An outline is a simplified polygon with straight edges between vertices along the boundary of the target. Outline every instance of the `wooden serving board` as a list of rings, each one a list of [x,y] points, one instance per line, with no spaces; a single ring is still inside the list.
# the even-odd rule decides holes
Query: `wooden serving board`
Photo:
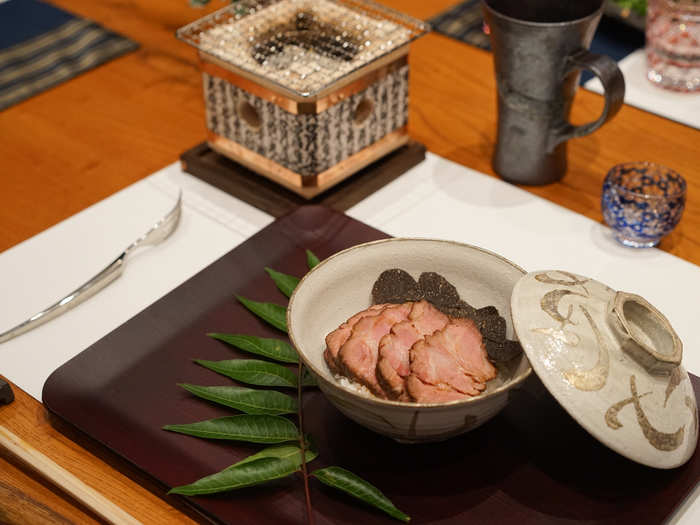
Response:
[[[248,356],[204,335],[208,332],[231,332],[270,337],[285,337],[256,318],[235,301],[234,294],[284,304],[286,300],[263,271],[265,265],[296,276],[306,272],[304,249],[312,249],[321,259],[356,243],[387,237],[383,233],[339,213],[320,206],[305,206],[279,219],[58,369],[46,382],[42,400],[59,422],[69,424],[124,458],[126,469],[138,468],[160,483],[154,486],[162,495],[168,487],[187,483],[217,471],[259,450],[261,446],[204,440],[160,430],[166,424],[191,422],[226,415],[232,412],[196,398],[175,385],[184,382],[205,385],[225,385],[233,382],[193,363],[192,358],[217,360]],[[341,415],[317,389],[304,394],[305,430],[312,434],[321,454],[311,467],[341,465],[374,483],[417,524],[511,523],[526,524],[616,523],[655,524],[665,520],[696,485],[700,477],[700,453],[679,469],[664,471],[644,467],[619,456],[597,442],[565,413],[533,374],[523,389],[514,392],[506,409],[483,427],[440,444],[402,445],[364,429]],[[187,503],[212,521],[241,524],[305,524],[304,497],[301,478],[294,476],[283,480],[222,495],[186,498]],[[312,479],[311,488],[316,524],[393,523],[386,515],[350,500]],[[700,392],[700,380],[692,376],[697,396]]]

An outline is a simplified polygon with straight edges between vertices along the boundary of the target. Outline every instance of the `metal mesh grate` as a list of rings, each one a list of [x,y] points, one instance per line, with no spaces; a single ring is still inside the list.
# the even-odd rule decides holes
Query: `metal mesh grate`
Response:
[[[240,0],[225,8],[179,29],[176,36],[207,54],[303,96],[314,95],[349,74],[424,34],[430,27],[425,23],[374,3],[356,0]]]

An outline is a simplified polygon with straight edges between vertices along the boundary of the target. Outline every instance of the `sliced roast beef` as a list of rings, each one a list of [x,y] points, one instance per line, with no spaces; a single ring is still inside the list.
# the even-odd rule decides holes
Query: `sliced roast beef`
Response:
[[[423,300],[414,304],[409,316],[409,318],[413,323],[416,328],[423,336],[432,334],[436,331],[444,328],[450,319],[447,316],[438,310],[426,300]]]
[[[444,348],[453,354],[464,371],[480,382],[484,383],[496,377],[497,371],[488,359],[481,334],[474,322],[468,319],[453,319],[444,330],[438,332],[439,336],[433,344],[444,345]]]
[[[409,350],[414,343],[421,338],[421,334],[417,331],[412,322],[407,320],[394,325],[390,333],[383,337],[378,348],[379,353],[376,374],[378,382],[388,397],[392,399],[401,399],[404,392],[404,378],[410,373]]]
[[[443,342],[442,334],[438,333],[434,339],[430,336],[414,345],[410,352],[411,366],[411,374],[424,383],[436,386],[445,385],[465,394],[478,395],[483,389],[483,385],[476,379],[464,371],[454,354],[449,348],[450,345]]]
[[[381,310],[390,305],[384,304],[373,305],[373,306],[354,315],[345,322],[340,325],[339,328],[328,334],[325,339],[327,348],[324,352],[324,357],[331,371],[335,374],[341,373],[337,363],[337,356],[341,346],[347,341],[351,334],[352,327],[361,319],[368,316],[378,315]]]
[[[406,381],[406,391],[411,400],[420,403],[441,403],[465,399],[471,397],[467,394],[464,394],[453,389],[450,386],[443,383],[436,386],[422,382],[416,375],[410,375]]]
[[[405,394],[404,382],[410,371],[409,349],[418,341],[438,330],[443,328],[448,322],[448,318],[424,299],[414,304],[407,320],[397,323],[392,327],[391,332],[383,337],[379,344],[379,353],[376,374],[379,383],[389,398],[403,400],[407,398]]]
[[[435,272],[423,272],[417,282],[406,271],[396,268],[382,272],[373,287],[373,296],[375,303],[401,303],[407,301],[427,300],[443,313],[451,317],[472,319],[477,325],[482,335],[488,356],[495,361],[507,361],[522,353],[522,349],[519,343],[506,339],[506,322],[495,306],[487,306],[477,309],[461,299],[455,286],[441,275]]]
[[[478,395],[486,389],[486,382],[496,377],[497,371],[487,357],[488,345],[499,347],[493,351],[501,357],[513,354],[515,350],[505,336],[505,322],[494,307],[475,309],[459,298],[455,288],[438,274],[428,273],[421,274],[421,285],[428,290],[424,299],[396,304],[394,294],[405,293],[411,294],[415,283],[410,275],[400,270],[391,270],[383,273],[383,277],[373,291],[375,301],[380,295],[387,302],[375,305],[356,314],[326,336],[325,360],[333,373],[347,377],[365,386],[377,397],[428,403],[446,402]]]
[[[386,397],[378,382],[376,375],[376,370],[378,358],[378,348],[380,340],[389,333],[393,325],[407,319],[413,304],[409,302],[399,305],[390,305],[379,311],[378,315],[371,315],[360,318],[351,329],[351,334],[345,343],[341,346],[337,356],[336,363],[342,374],[366,386],[376,395],[380,397]]]
[[[424,402],[439,402],[444,396],[444,392],[452,390],[472,396],[477,395],[486,388],[485,382],[496,377],[497,371],[488,360],[479,330],[472,321],[465,319],[450,319],[449,323],[442,329],[414,344],[410,351],[411,373],[407,386],[409,396],[417,402],[419,398]],[[416,381],[438,388],[420,388]]]

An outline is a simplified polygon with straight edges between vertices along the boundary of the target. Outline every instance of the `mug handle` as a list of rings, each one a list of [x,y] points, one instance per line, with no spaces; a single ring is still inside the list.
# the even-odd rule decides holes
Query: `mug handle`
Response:
[[[549,152],[553,151],[558,144],[571,138],[581,137],[592,133],[613,117],[620,109],[623,103],[625,91],[625,83],[624,78],[615,61],[608,56],[596,54],[586,50],[581,50],[568,57],[567,62],[570,71],[576,69],[588,69],[599,78],[604,88],[605,103],[601,116],[596,120],[587,124],[575,126],[565,121],[561,127],[554,130],[549,142]]]

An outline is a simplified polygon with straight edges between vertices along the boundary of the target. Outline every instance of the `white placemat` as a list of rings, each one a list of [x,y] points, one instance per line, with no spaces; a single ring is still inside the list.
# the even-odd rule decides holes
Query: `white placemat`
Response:
[[[142,234],[174,205],[180,187],[183,191],[183,210],[180,224],[171,237],[158,246],[145,248],[130,255],[122,276],[89,300],[55,319],[25,334],[0,345],[0,372],[39,401],[44,382],[55,369],[117,327],[272,221],[272,217],[183,172],[176,163],[86,209],[72,217],[0,254],[0,332],[10,328],[69,293],[110,263],[125,247]]]
[[[625,103],[696,128],[700,128],[700,92],[690,93],[681,93],[659,88],[647,80],[646,60],[643,48],[632,53],[620,61],[618,65],[624,76],[626,85]],[[602,85],[596,77],[585,83],[586,88],[598,93],[602,93]]]

